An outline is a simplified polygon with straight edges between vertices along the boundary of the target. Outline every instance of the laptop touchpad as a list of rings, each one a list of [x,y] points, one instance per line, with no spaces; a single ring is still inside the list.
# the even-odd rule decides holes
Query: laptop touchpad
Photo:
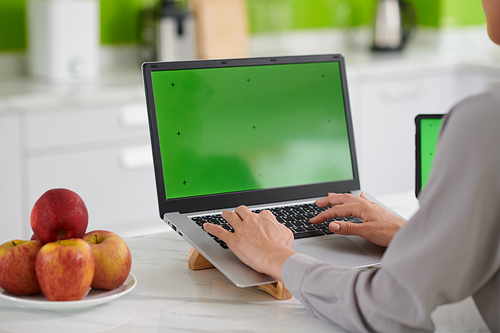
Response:
[[[298,252],[308,255],[316,259],[334,264],[335,266],[344,267],[352,267],[363,266],[378,263],[378,261],[362,249],[347,237],[338,237],[336,238],[332,238],[320,240],[315,240],[311,239],[310,241],[298,243],[293,245],[293,249]]]

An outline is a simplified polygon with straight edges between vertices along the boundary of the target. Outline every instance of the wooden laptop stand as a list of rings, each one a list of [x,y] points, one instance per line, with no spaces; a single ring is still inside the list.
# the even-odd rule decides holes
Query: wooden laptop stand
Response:
[[[282,282],[276,282],[263,285],[259,285],[260,288],[271,295],[279,300],[286,300],[292,298],[291,294],[285,287]],[[188,267],[193,270],[197,270],[210,268],[215,267],[192,246],[189,254]]]

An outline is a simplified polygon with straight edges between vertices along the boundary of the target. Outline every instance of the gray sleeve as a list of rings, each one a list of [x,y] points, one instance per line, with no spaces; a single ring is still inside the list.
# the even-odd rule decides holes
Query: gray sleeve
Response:
[[[344,329],[353,332],[412,332],[433,331],[433,324],[428,320],[424,320],[417,325],[404,317],[415,317],[407,314],[413,310],[410,304],[404,301],[412,296],[384,269],[361,270],[336,268],[332,264],[321,262],[302,254],[296,254],[287,259],[282,268],[281,272],[283,281],[287,289],[307,308],[318,318],[340,326]]]
[[[459,104],[448,118],[439,143],[436,157],[427,187],[421,194],[419,210],[412,218],[396,235],[387,249],[380,268],[369,270],[346,270],[297,254],[287,259],[282,269],[282,278],[287,288],[316,316],[337,324],[351,331],[405,331],[434,330],[430,317],[432,311],[439,305],[458,301],[479,291],[484,295],[488,295],[488,286],[499,286],[500,254],[500,148],[500,104],[496,94],[488,93],[471,98]],[[487,302],[491,313],[498,312],[500,302],[498,295]],[[478,308],[491,328],[495,329],[493,322],[478,304]]]

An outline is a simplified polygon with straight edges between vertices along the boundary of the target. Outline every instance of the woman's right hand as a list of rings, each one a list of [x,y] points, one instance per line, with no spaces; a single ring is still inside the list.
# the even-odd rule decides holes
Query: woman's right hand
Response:
[[[366,239],[378,245],[387,247],[395,234],[407,221],[392,214],[378,204],[369,200],[363,192],[360,196],[356,196],[349,194],[341,194],[331,193],[326,197],[316,201],[317,206],[322,207],[333,206],[333,207],[319,214],[310,220],[311,223],[316,224],[335,217],[346,217],[353,216],[362,219],[364,223],[356,223],[341,221],[334,221],[329,224],[329,230],[337,234],[346,235],[357,235]]]

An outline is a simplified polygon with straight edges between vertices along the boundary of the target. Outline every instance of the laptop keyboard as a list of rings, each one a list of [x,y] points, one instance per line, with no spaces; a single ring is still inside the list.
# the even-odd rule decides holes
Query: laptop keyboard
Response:
[[[331,207],[319,207],[313,203],[307,204],[287,206],[277,207],[268,209],[275,215],[278,222],[282,223],[292,231],[295,239],[332,234],[328,227],[329,223],[333,221],[347,221],[355,223],[360,223],[364,221],[356,217],[337,217],[318,224],[312,224],[308,221],[313,217],[326,210]],[[204,223],[212,223],[218,225],[231,232],[235,231],[228,222],[222,218],[221,214],[216,214],[212,215],[191,217],[193,221],[202,228]],[[228,248],[224,242],[215,236],[211,235],[213,239],[224,248]],[[253,212],[258,213],[263,210],[253,210]]]

